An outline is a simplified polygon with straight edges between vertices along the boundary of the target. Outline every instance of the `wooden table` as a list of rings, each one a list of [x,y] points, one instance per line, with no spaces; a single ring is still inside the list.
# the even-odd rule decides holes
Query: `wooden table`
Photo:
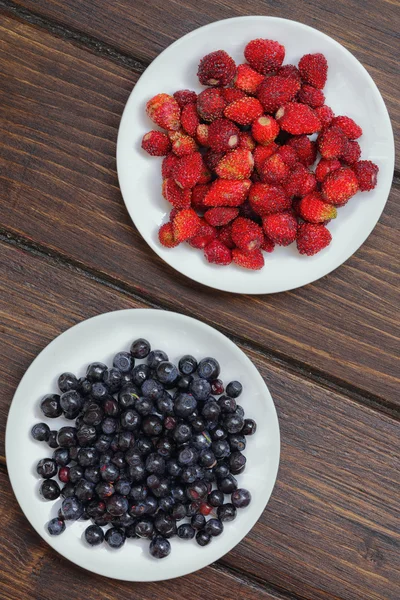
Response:
[[[389,202],[372,235],[348,262],[327,277],[304,288],[278,295],[254,297],[229,295],[194,284],[165,265],[149,248],[130,221],[118,188],[115,164],[115,143],[122,110],[133,86],[150,61],[171,42],[192,29],[218,19],[245,14],[273,15],[295,19],[324,31],[346,46],[368,69],[385,98],[396,134],[400,132],[396,3],[389,1],[336,0],[334,4],[308,1],[162,0],[86,0],[0,0],[1,119],[0,174],[3,192],[0,205],[1,243],[1,421],[0,507],[2,516],[0,598],[6,600],[192,599],[295,600],[398,600],[400,596],[399,473],[400,400],[398,374],[399,276],[400,172],[396,170]],[[271,389],[279,414],[282,437],[281,469],[272,498],[257,525],[234,550],[204,571],[161,584],[130,584],[97,577],[63,560],[37,536],[19,509],[8,482],[3,443],[8,408],[18,382],[35,355],[57,335],[75,323],[99,313],[129,307],[156,307],[192,315],[220,329],[242,347],[259,369]]]

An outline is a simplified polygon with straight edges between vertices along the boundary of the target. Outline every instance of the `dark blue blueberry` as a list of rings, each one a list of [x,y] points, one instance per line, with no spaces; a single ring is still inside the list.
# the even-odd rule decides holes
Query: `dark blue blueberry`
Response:
[[[125,459],[126,463],[132,466],[136,465],[141,464],[143,463],[143,459],[142,455],[139,451],[139,450],[134,447],[132,447],[126,452],[125,457]]]
[[[79,464],[83,467],[93,466],[98,463],[99,458],[99,454],[95,448],[87,447],[89,448],[80,448],[77,459]]]
[[[164,361],[168,361],[168,356],[164,351],[160,350],[154,350],[149,353],[147,357],[147,363],[150,368],[151,369],[155,370],[160,363]]]
[[[222,521],[231,521],[235,519],[236,517],[237,511],[234,505],[230,503],[229,503],[221,505],[217,508],[217,512],[218,518]]]
[[[151,453],[153,454],[148,455],[145,464],[146,468],[149,473],[153,473],[159,475],[163,475],[165,471],[165,461],[163,457],[155,453]]]
[[[139,387],[149,378],[151,374],[151,370],[149,366],[146,364],[140,364],[135,367],[132,371],[132,380],[135,385]]]
[[[108,498],[114,494],[115,492],[113,484],[109,482],[103,481],[101,481],[96,485],[95,490],[96,493],[99,498],[99,499],[104,500]]]
[[[119,352],[114,356],[113,363],[113,367],[117,369],[122,373],[127,373],[131,371],[135,366],[135,362],[134,358],[130,353],[126,352]]]
[[[94,446],[99,452],[103,452],[107,451],[110,447],[111,442],[112,438],[110,435],[104,434],[100,434],[94,445]]]
[[[42,411],[46,417],[51,418],[55,418],[59,417],[62,413],[62,409],[60,403],[60,396],[56,394],[50,394],[43,397],[40,406]]]
[[[193,539],[195,535],[196,531],[195,530],[190,524],[186,523],[181,525],[180,525],[177,530],[177,534],[179,538],[184,539]]]
[[[145,502],[141,502],[134,504],[130,505],[128,512],[133,517],[141,517],[146,514],[147,507],[145,503],[146,501]]]
[[[168,474],[172,476],[173,477],[178,477],[182,474],[182,469],[175,458],[171,459],[167,462],[166,467]]]
[[[179,379],[176,384],[179,390],[183,391],[187,391],[189,389],[190,385],[193,380],[194,379],[192,375],[184,375],[179,378]]]
[[[153,535],[154,529],[154,524],[150,519],[146,518],[140,518],[135,525],[135,532],[137,537],[151,539]]]
[[[193,430],[198,433],[203,431],[206,429],[206,425],[205,420],[197,415],[193,416],[189,416],[188,420]]]
[[[197,481],[187,486],[186,492],[187,496],[191,501],[198,501],[206,497],[208,492],[208,487],[206,483],[202,481]]]
[[[75,487],[75,495],[77,499],[81,502],[86,503],[90,501],[94,497],[95,484],[86,480],[87,479],[82,479],[78,481]]]
[[[102,363],[98,362],[97,362],[90,364],[87,368],[86,377],[91,383],[102,380],[104,372],[107,371],[107,366]]]
[[[128,479],[125,479],[121,478],[119,479],[118,479],[114,486],[115,488],[116,493],[120,494],[123,496],[127,496],[130,494],[131,490],[131,484]]]
[[[101,477],[104,481],[108,482],[112,482],[116,481],[119,475],[119,470],[113,463],[109,463],[107,464],[102,466],[100,470]]]
[[[175,441],[179,444],[183,444],[190,440],[192,436],[192,431],[190,426],[185,423],[179,423],[176,427],[173,432],[173,437]]]
[[[49,426],[45,423],[37,423],[32,427],[31,432],[32,437],[37,441],[47,441],[49,440],[50,430]]]
[[[137,359],[143,359],[148,356],[151,348],[149,343],[146,339],[140,338],[133,342],[131,346],[130,351],[133,357]]]
[[[78,380],[74,374],[66,372],[60,375],[58,379],[58,387],[62,393],[72,390],[77,390],[79,386]]]
[[[171,488],[169,481],[165,478],[166,479],[161,479],[159,485],[155,488],[152,491],[155,497],[160,498],[164,497],[170,494]]]
[[[136,444],[137,450],[144,456],[148,454],[152,451],[153,447],[152,443],[150,439],[144,437],[140,437],[137,441]]]
[[[244,418],[245,413],[243,407],[241,405],[237,405],[237,407],[235,413],[236,415]]]
[[[170,439],[166,437],[161,437],[158,441],[156,445],[156,449],[158,454],[164,458],[168,458],[171,457],[175,449],[175,445]]]
[[[148,490],[146,486],[141,484],[137,484],[137,485],[132,486],[129,493],[129,497],[136,502],[141,502],[145,501],[148,496]]]
[[[191,519],[191,524],[194,529],[199,530],[203,529],[206,523],[206,521],[205,516],[200,513],[196,513],[198,514],[193,515]]]
[[[248,436],[249,435],[253,435],[256,431],[257,427],[256,422],[252,419],[246,419],[245,418],[243,427],[241,431],[242,435]]]
[[[221,412],[224,414],[234,413],[236,411],[237,405],[235,399],[224,395],[225,396],[221,396],[218,400],[218,403],[221,409]]]
[[[161,511],[157,513],[157,514],[154,520],[155,527],[160,534],[167,538],[172,537],[176,532],[176,524],[172,517],[168,515]]]
[[[105,370],[102,376],[102,382],[106,387],[109,393],[113,394],[119,391],[122,385],[124,385],[123,376],[122,372],[117,368],[112,368]]]
[[[222,506],[224,503],[224,493],[218,490],[212,490],[208,496],[208,500],[207,501],[211,506],[216,507]]]
[[[79,519],[82,515],[83,511],[83,505],[76,497],[72,496],[73,497],[68,497],[63,500],[61,509],[62,513],[65,520],[75,520]]]
[[[219,417],[221,410],[218,404],[215,400],[208,400],[204,405],[201,412],[202,416],[208,421],[217,421]]]
[[[49,437],[47,441],[49,447],[53,449],[59,448],[58,447],[59,445],[57,439],[58,433],[59,432],[55,430],[51,430],[49,434]]]
[[[108,435],[114,434],[116,432],[118,425],[118,423],[116,419],[112,417],[106,417],[102,422],[101,424],[102,432]]]
[[[75,495],[75,486],[73,483],[69,482],[63,486],[61,490],[61,495],[63,498],[67,498],[71,497]]]
[[[229,467],[227,464],[222,462],[217,465],[214,470],[215,474],[218,479],[221,479],[228,476],[230,472]]]
[[[93,403],[88,404],[87,408],[84,413],[83,418],[84,423],[88,425],[95,426],[99,425],[103,418],[104,414],[102,408],[98,404],[91,402]]]
[[[78,382],[78,386],[77,389],[82,396],[86,396],[90,394],[92,388],[92,384],[88,379],[84,378],[80,378]]]
[[[241,452],[237,451],[233,452],[229,458],[229,464],[231,473],[235,475],[243,472],[245,468],[246,464],[246,458]]]
[[[144,418],[142,422],[142,429],[145,434],[150,437],[159,436],[163,429],[162,421],[157,415],[151,415]]]
[[[145,508],[145,513],[149,515],[151,515],[155,514],[158,509],[158,501],[155,497],[151,496],[148,496],[144,502]]]
[[[94,443],[97,438],[97,429],[93,426],[87,425],[83,423],[76,432],[76,435],[79,446],[87,446],[90,444]]]
[[[244,424],[244,418],[239,415],[235,413],[226,416],[224,420],[223,425],[226,430],[229,434],[233,434],[241,432]]]
[[[204,531],[198,531],[196,535],[196,541],[199,545],[203,547],[209,544],[211,540],[212,539],[210,535]]]
[[[180,503],[182,503],[186,501],[186,496],[185,489],[181,486],[175,485],[171,487],[171,496],[175,502]]]
[[[129,408],[123,412],[120,417],[120,421],[121,427],[130,431],[133,431],[138,429],[140,425],[141,419],[140,415],[132,408]]]
[[[209,433],[206,429],[200,433],[196,433],[192,438],[191,440],[191,444],[194,448],[198,450],[202,450],[211,446],[212,441]]]
[[[235,477],[230,474],[225,477],[219,480],[217,484],[218,489],[225,494],[230,494],[237,489],[237,481]]]
[[[149,548],[149,552],[154,558],[161,559],[169,555],[171,551],[171,547],[168,540],[161,536],[157,536],[152,539]]]
[[[194,465],[197,461],[198,455],[197,451],[193,448],[189,446],[186,446],[179,452],[178,457],[178,463],[183,467]]]
[[[157,400],[157,411],[163,415],[173,415],[174,411],[174,403],[173,399],[170,394],[166,391],[165,390],[162,396],[162,397]]]
[[[196,371],[198,364],[196,360],[193,356],[189,355],[185,355],[180,359],[179,364],[179,369],[183,375],[190,375],[194,373]]]
[[[205,401],[210,396],[211,390],[211,386],[209,382],[205,379],[198,378],[200,379],[195,379],[190,383],[189,390],[192,395],[199,401]]]
[[[160,383],[161,383],[167,388],[171,387],[171,388],[175,386],[179,378],[179,372],[176,366],[172,363],[168,361],[163,361],[157,365],[156,372],[156,376]]]
[[[90,525],[85,531],[85,538],[88,544],[92,546],[95,546],[101,544],[104,540],[104,533],[101,527],[97,525]]]
[[[101,479],[100,474],[100,468],[97,466],[90,466],[85,469],[84,474],[85,479],[90,482],[93,483],[97,484],[100,480]]]
[[[133,482],[140,482],[144,480],[146,476],[146,474],[145,467],[141,464],[137,465],[131,465],[129,468],[129,475]]]
[[[119,525],[121,527],[126,528],[130,526],[136,522],[134,517],[128,514],[130,513],[125,513],[125,514],[118,517]]]
[[[154,379],[147,379],[142,386],[142,394],[147,397],[154,401],[156,401],[163,397],[164,391],[163,385],[158,381]]]
[[[176,504],[175,504],[172,510],[171,515],[174,520],[177,521],[181,520],[187,516],[186,504],[178,503]]]
[[[227,439],[228,435],[224,429],[220,426],[217,423],[217,425],[210,433],[211,439],[214,441],[218,441]]]
[[[226,394],[232,398],[236,398],[239,397],[242,392],[242,384],[238,381],[231,381],[226,387]]]
[[[160,510],[167,514],[171,514],[172,510],[176,503],[172,496],[166,496],[159,499],[158,500],[158,506]]]
[[[50,458],[44,458],[39,461],[36,468],[37,472],[42,478],[47,479],[54,477],[57,474],[58,470],[56,461]]]
[[[229,444],[227,440],[221,440],[213,442],[211,447],[214,454],[217,459],[225,458],[229,456],[231,452]]]
[[[84,475],[84,468],[79,465],[74,465],[70,467],[69,474],[69,480],[74,484],[76,484]]]
[[[54,536],[59,535],[64,532],[65,528],[66,528],[64,520],[57,517],[50,520],[47,525],[47,529],[50,535]]]
[[[123,431],[118,434],[117,439],[117,449],[123,452],[125,452],[132,447],[135,442],[135,437],[132,431]]]
[[[197,408],[197,402],[195,397],[192,394],[182,393],[178,395],[175,401],[174,406],[175,415],[182,418],[185,418],[192,414]]]
[[[71,461],[70,456],[68,448],[58,448],[54,450],[52,459],[57,463],[57,465],[62,467],[67,465]]]
[[[105,540],[111,548],[116,549],[120,548],[124,544],[126,537],[124,530],[118,528],[112,527],[106,531],[105,536]]]
[[[222,522],[220,519],[212,518],[207,521],[207,522],[204,529],[207,534],[213,537],[216,537],[220,535],[223,531],[224,527]]]
[[[203,468],[209,469],[215,466],[216,464],[216,459],[215,455],[211,449],[207,448],[203,450],[202,450],[199,455],[199,462],[200,466],[205,467]]]
[[[105,415],[112,417],[115,417],[119,415],[120,409],[118,402],[113,398],[111,397],[107,397],[102,403],[103,410]]]
[[[184,483],[193,483],[198,477],[197,469],[194,465],[190,465],[188,466],[187,466],[182,469],[181,478]]]
[[[230,447],[232,451],[243,451],[246,447],[246,439],[242,433],[240,434],[233,434],[229,436],[228,440]]]
[[[217,360],[211,357],[206,357],[200,361],[197,370],[199,377],[208,380],[213,380],[217,379],[220,373],[220,366]]]
[[[118,494],[115,494],[106,500],[106,505],[108,513],[115,517],[118,517],[122,515],[127,512],[128,508],[128,500],[124,497]]]
[[[57,499],[60,495],[61,491],[57,481],[48,479],[45,479],[42,483],[39,491],[40,491],[41,496],[47,500],[51,500],[53,501]]]
[[[250,504],[251,500],[251,495],[249,491],[245,489],[241,488],[237,489],[232,493],[231,498],[232,503],[235,508],[242,508],[246,507]]]
[[[98,401],[103,400],[104,400],[108,397],[109,393],[109,391],[105,384],[101,382],[95,382],[92,387],[92,391],[91,394],[94,399]]]
[[[154,404],[152,400],[148,398],[144,397],[140,397],[142,398],[137,399],[135,403],[135,409],[138,413],[138,414],[142,416],[146,416],[152,413],[154,409]]]

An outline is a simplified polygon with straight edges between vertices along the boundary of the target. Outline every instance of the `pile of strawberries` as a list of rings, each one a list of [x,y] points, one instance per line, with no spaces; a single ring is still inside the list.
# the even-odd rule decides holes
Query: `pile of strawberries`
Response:
[[[207,55],[200,62],[198,72],[200,83],[208,87],[199,94],[189,90],[176,91],[172,96],[165,93],[158,94],[147,103],[146,110],[149,117],[168,133],[153,130],[143,136],[142,147],[152,156],[165,156],[162,165],[162,195],[172,206],[169,222],[161,226],[158,237],[162,245],[171,248],[183,242],[202,250],[209,262],[221,265],[236,264],[249,269],[261,269],[264,264],[263,252],[272,252],[275,245],[286,246],[296,241],[299,254],[312,256],[331,243],[331,235],[326,225],[357,191],[368,191],[376,187],[378,168],[372,161],[360,160],[361,150],[357,141],[363,130],[348,116],[335,116],[331,108],[325,104],[323,89],[326,82],[328,66],[325,57],[321,53],[304,55],[297,66],[283,64],[286,49],[274,40],[255,39],[247,44],[244,53],[247,63],[238,66],[223,49]],[[315,142],[310,139],[311,134],[318,134]]]

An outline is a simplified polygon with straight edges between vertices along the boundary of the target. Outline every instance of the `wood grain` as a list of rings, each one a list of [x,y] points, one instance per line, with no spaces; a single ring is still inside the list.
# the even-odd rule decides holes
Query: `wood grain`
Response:
[[[332,599],[355,600],[397,600],[400,581],[400,562],[398,520],[400,505],[399,453],[398,444],[400,424],[391,418],[359,405],[345,397],[325,390],[270,363],[256,353],[247,351],[269,386],[279,412],[282,440],[281,465],[277,484],[271,500],[261,519],[244,541],[219,562],[224,566],[242,571],[262,584],[266,581],[295,595],[310,600]],[[2,274],[0,305],[3,343],[0,348],[0,378],[2,385],[0,404],[0,439],[3,444],[6,414],[16,385],[33,358],[51,339],[78,321],[105,311],[144,306],[130,296],[105,286],[72,268],[58,264],[50,259],[25,252],[3,243],[0,247],[0,267]],[[59,579],[66,585],[73,567],[47,553],[42,563],[38,557],[44,554],[44,546],[27,533],[33,559],[42,574],[35,589],[45,590],[44,582],[53,580],[55,570],[60,571]],[[18,558],[7,557],[11,572],[16,570]],[[215,588],[216,599],[223,593],[221,588]],[[243,598],[252,600],[250,593]]]
[[[1,28],[0,143],[0,166],[4,201],[0,205],[0,222],[4,228],[99,273],[119,285],[152,301],[198,317],[261,347],[273,354],[318,375],[323,373],[344,385],[356,387],[393,405],[399,405],[397,357],[399,320],[398,303],[398,259],[399,189],[394,188],[379,224],[362,248],[341,268],[313,285],[283,294],[257,297],[235,296],[205,288],[183,277],[164,264],[148,247],[130,221],[119,191],[115,168],[115,143],[120,115],[136,76],[130,71],[26,24],[4,17]]]

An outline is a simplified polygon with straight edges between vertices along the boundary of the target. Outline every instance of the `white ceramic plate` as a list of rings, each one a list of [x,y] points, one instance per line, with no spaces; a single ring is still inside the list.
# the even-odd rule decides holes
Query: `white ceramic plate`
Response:
[[[294,21],[271,17],[251,16],[219,21],[193,31],[172,44],[153,61],[135,86],[127,103],[120,125],[117,148],[117,164],[119,181],[123,197],[131,217],[141,234],[154,251],[172,267],[198,282],[224,291],[255,294],[280,292],[305,285],[324,276],[345,262],[364,242],[375,226],[385,205],[390,190],[394,164],[394,146],[392,129],[386,107],[375,84],[365,69],[354,56],[336,41],[315,29]],[[362,158],[371,160],[378,164],[380,171],[376,189],[368,193],[359,193],[343,208],[339,209],[339,216],[328,225],[334,238],[329,247],[313,257],[305,257],[298,254],[295,244],[285,248],[277,247],[272,254],[264,254],[266,265],[261,271],[252,272],[233,265],[222,267],[207,263],[202,252],[184,244],[172,249],[166,249],[159,243],[157,235],[160,224],[168,220],[170,207],[161,194],[161,159],[151,157],[141,149],[141,141],[144,134],[155,127],[145,114],[146,101],[159,92],[172,93],[179,89],[187,88],[199,91],[204,88],[199,84],[196,74],[199,61],[205,54],[218,49],[225,49],[238,64],[244,62],[243,50],[247,42],[259,37],[277,40],[286,47],[285,63],[297,63],[304,53],[322,52],[328,60],[329,68],[327,85],[324,90],[327,103],[337,115],[344,114],[354,118],[363,128],[363,135],[359,141],[362,148]]]
[[[217,560],[239,543],[258,520],[268,501],[275,483],[279,463],[280,447],[279,425],[273,401],[267,387],[254,365],[236,345],[216,330],[194,319],[176,313],[147,309],[132,309],[103,314],[83,322],[66,331],[47,346],[34,361],[25,374],[15,394],[9,413],[6,434],[6,453],[9,476],[17,499],[28,520],[45,541],[62,555],[82,567],[104,576],[132,581],[156,581],[182,576],[204,567]],[[171,360],[176,361],[187,352],[199,358],[213,354],[221,363],[221,376],[226,383],[234,379],[240,380],[245,388],[240,400],[248,417],[254,418],[258,424],[257,433],[249,438],[245,453],[248,461],[246,471],[238,477],[241,486],[250,490],[253,498],[248,508],[240,510],[234,523],[227,523],[221,536],[213,539],[209,546],[202,548],[193,541],[184,541],[174,537],[171,541],[172,551],[166,559],[158,560],[150,557],[146,540],[128,540],[120,550],[114,551],[104,546],[90,548],[81,537],[89,522],[78,521],[67,525],[66,531],[58,537],[50,537],[45,526],[49,519],[55,517],[62,501],[46,502],[38,495],[39,479],[34,469],[40,459],[52,454],[46,443],[36,442],[30,436],[31,427],[35,422],[46,421],[53,430],[72,422],[64,419],[44,419],[39,406],[41,398],[47,393],[57,393],[57,378],[62,372],[69,371],[83,377],[89,362],[100,361],[111,364],[113,355],[120,350],[129,350],[130,342],[139,337],[146,337],[154,347],[165,350]]]

